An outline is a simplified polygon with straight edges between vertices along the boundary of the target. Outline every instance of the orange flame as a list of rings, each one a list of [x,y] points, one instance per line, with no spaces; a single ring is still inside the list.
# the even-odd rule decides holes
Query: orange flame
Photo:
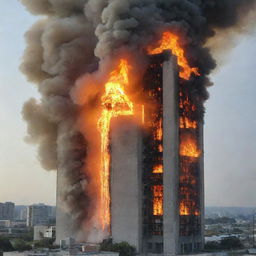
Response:
[[[156,132],[155,137],[156,140],[161,141],[163,137],[163,126],[162,122],[163,123],[162,119],[160,119],[158,125],[157,123],[157,128]]]
[[[184,117],[180,117],[180,128],[195,129],[197,128],[197,122],[189,119],[190,118]]]
[[[133,115],[133,104],[128,97],[125,92],[125,87],[129,85],[129,80],[128,76],[129,68],[127,60],[121,58],[118,68],[114,70],[110,73],[110,77],[105,86],[105,92],[101,99],[103,108],[101,115],[98,121],[98,129],[101,134],[101,160],[100,181],[101,185],[100,189],[101,199],[100,205],[102,229],[108,228],[110,223],[110,190],[109,186],[110,170],[110,157],[108,149],[109,145],[109,138],[110,122],[112,118],[122,115]]]
[[[183,134],[182,138],[181,136],[180,149],[180,155],[183,156],[194,157],[196,158],[200,156],[201,152],[198,148],[195,138],[194,138],[189,134]]]
[[[190,102],[192,101],[189,100],[189,96],[187,95],[183,95],[182,91],[181,93],[180,91],[180,98],[179,107],[185,111],[186,113],[190,112],[194,112],[196,110],[196,106]]]
[[[186,199],[182,200],[181,199],[180,206],[180,215],[184,215],[186,216],[191,215],[191,207],[192,209],[191,203],[193,203],[189,200]]]
[[[155,166],[153,168],[153,173],[163,173],[163,165],[160,164]]]
[[[159,216],[163,215],[163,186],[161,185],[157,185],[153,186],[153,215],[155,216]]]
[[[180,45],[178,36],[170,32],[164,32],[162,37],[160,41],[159,42],[159,47],[152,49],[152,47],[149,47],[148,50],[149,54],[159,54],[163,52],[165,50],[171,50],[173,55],[177,56],[177,61],[179,66],[182,67],[182,71],[180,71],[179,76],[185,80],[189,80],[192,73],[198,76],[200,76],[200,74],[198,70],[198,68],[193,67],[191,68],[188,63],[187,60],[184,55],[184,51]]]
[[[142,111],[141,109],[142,113],[141,114],[142,118],[140,119],[142,119],[142,123],[144,126],[145,122],[145,107],[146,106],[142,105]]]
[[[200,211],[197,209],[195,209],[195,202],[192,200],[187,199],[183,199],[182,201],[181,199],[180,206],[180,215],[186,216],[191,215],[200,216]]]

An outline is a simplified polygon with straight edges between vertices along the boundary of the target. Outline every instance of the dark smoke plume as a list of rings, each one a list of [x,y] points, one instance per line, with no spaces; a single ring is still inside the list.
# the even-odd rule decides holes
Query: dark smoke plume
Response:
[[[255,10],[256,0],[92,0],[20,0],[31,13],[43,16],[25,35],[27,46],[22,60],[21,69],[29,81],[35,82],[42,97],[38,103],[35,99],[31,99],[24,105],[23,116],[28,126],[28,141],[38,144],[38,156],[43,167],[48,170],[57,170],[63,172],[66,178],[66,183],[63,196],[66,201],[66,207],[72,215],[78,226],[90,218],[91,214],[88,210],[91,206],[93,199],[88,196],[87,187],[90,180],[82,169],[86,164],[86,157],[87,141],[81,133],[77,124],[82,107],[74,96],[80,85],[75,88],[76,82],[80,77],[94,76],[99,68],[103,69],[107,59],[113,58],[123,50],[146,59],[145,47],[157,41],[164,30],[170,30],[179,34],[188,59],[191,65],[199,68],[201,75],[197,80],[193,78],[184,84],[188,89],[194,102],[200,107],[197,114],[199,119],[203,118],[204,109],[203,105],[208,96],[206,88],[211,85],[208,76],[217,64],[210,53],[210,49],[205,46],[209,40],[213,40],[221,35],[220,31],[232,31],[245,32],[240,26],[254,21],[246,18]],[[92,108],[97,100],[97,93],[95,93],[94,100],[82,103]],[[97,90],[102,91],[101,84]],[[210,44],[213,48],[215,44]]]

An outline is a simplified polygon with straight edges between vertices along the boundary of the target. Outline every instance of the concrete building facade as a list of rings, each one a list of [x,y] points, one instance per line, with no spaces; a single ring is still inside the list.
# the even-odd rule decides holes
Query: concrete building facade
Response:
[[[0,220],[12,220],[14,219],[15,205],[14,203],[10,202],[6,202],[4,203],[0,203]]]
[[[34,231],[33,240],[36,241],[43,240],[45,238],[49,238],[51,239],[57,237],[55,236],[56,234],[56,230],[55,226],[46,226],[36,225],[38,226],[34,226]]]
[[[203,233],[203,214],[204,210],[203,179],[203,125],[197,121],[197,128],[188,126],[184,128],[180,123],[182,112],[178,73],[176,58],[165,55],[152,56],[150,67],[145,76],[145,87],[144,91],[149,104],[145,108],[146,115],[144,118],[146,123],[144,128],[139,127],[134,124],[131,117],[120,117],[112,122],[111,145],[111,236],[115,242],[126,241],[136,247],[138,253],[147,254],[154,254],[174,255],[200,251],[203,247],[204,242]],[[188,155],[182,155],[181,150],[183,141],[187,133],[191,135],[201,153],[200,158]],[[155,103],[156,108],[152,108]]]
[[[110,188],[111,202],[110,206],[111,218],[109,237],[115,242],[125,241],[134,246],[139,254],[159,254],[170,255],[185,254],[199,251],[203,248],[204,242],[203,226],[204,208],[203,143],[203,126],[200,120],[196,119],[194,103],[185,84],[180,84],[176,58],[166,53],[149,57],[149,65],[144,77],[143,98],[146,102],[143,106],[142,121],[140,125],[134,116],[121,116],[112,119],[110,135]],[[64,172],[65,166],[60,166],[57,177],[57,210],[56,243],[69,237],[75,237],[72,223],[72,219],[62,206],[62,200],[66,182]]]
[[[115,242],[120,242],[125,241],[135,246],[139,252],[142,248],[142,220],[141,216],[142,206],[141,188],[142,166],[142,139],[141,130],[133,117],[122,116],[114,119],[112,123],[111,144],[111,180],[110,184],[111,190],[111,235]]]
[[[48,212],[49,212],[48,206],[47,206],[43,204],[35,204],[27,207],[27,226],[31,227],[37,225],[47,225],[49,220],[49,216]]]

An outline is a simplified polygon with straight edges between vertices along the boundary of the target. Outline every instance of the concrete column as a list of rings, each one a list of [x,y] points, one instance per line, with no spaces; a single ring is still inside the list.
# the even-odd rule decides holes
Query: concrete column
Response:
[[[70,214],[69,214],[65,204],[64,198],[65,196],[65,192],[68,186],[68,181],[66,177],[66,166],[64,162],[63,164],[61,160],[64,157],[60,154],[65,154],[66,152],[59,151],[58,154],[58,165],[57,176],[56,199],[56,238],[55,242],[58,246],[60,244],[60,240],[62,240],[73,237],[74,239],[73,220]],[[57,142],[58,144],[60,140],[66,139],[65,136],[67,136],[66,126],[64,124],[60,124],[59,127],[59,134]]]
[[[199,167],[200,169],[200,203],[201,221],[201,236],[202,250],[204,247],[204,221],[205,213],[204,188],[204,126],[203,122],[200,122],[199,125],[199,145],[201,152]]]
[[[72,223],[72,219],[71,217],[65,208],[63,200],[63,185],[65,188],[65,178],[62,170],[60,168],[57,172],[57,186],[56,207],[56,239],[55,243],[58,245],[60,244],[60,240],[63,240],[73,236]]]
[[[114,242],[120,242],[125,241],[136,247],[137,251],[140,252],[142,244],[142,216],[141,211],[142,207],[141,196],[141,183],[142,179],[141,174],[141,159],[142,155],[141,140],[142,139],[140,130],[133,117],[127,116],[121,116],[112,120],[111,129],[111,138],[110,136],[111,144],[111,229],[112,237]]]
[[[176,58],[172,56],[169,61],[165,61],[163,65],[163,157],[164,171],[163,175],[164,195],[164,209],[163,224],[164,226],[163,231],[164,253],[166,255],[176,255],[179,250],[179,202],[178,198],[179,178],[179,126],[178,91]]]

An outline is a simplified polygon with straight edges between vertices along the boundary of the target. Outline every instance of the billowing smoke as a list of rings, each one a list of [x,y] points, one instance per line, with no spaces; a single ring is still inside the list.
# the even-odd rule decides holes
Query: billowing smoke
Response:
[[[246,32],[247,25],[253,21],[247,17],[253,17],[256,4],[256,0],[75,0],[20,0],[31,13],[43,16],[25,35],[27,45],[21,66],[22,72],[26,75],[28,80],[36,84],[41,95],[41,100],[30,99],[25,104],[23,110],[23,116],[28,125],[28,141],[38,144],[38,157],[43,167],[47,170],[59,170],[65,177],[66,183],[63,189],[63,198],[66,203],[64,207],[71,215],[78,231],[87,227],[91,223],[97,207],[94,196],[94,186],[90,174],[97,171],[93,169],[93,164],[88,167],[89,156],[94,154],[87,140],[92,129],[88,124],[80,125],[83,119],[91,120],[93,112],[99,104],[99,98],[103,88],[105,74],[114,59],[123,52],[129,53],[135,57],[140,57],[143,64],[147,59],[145,48],[159,39],[163,31],[169,30],[179,34],[190,65],[199,68],[201,76],[184,83],[188,89],[194,102],[200,107],[197,113],[198,119],[202,119],[204,111],[203,103],[208,98],[207,87],[211,85],[208,76],[216,65],[213,56],[211,56],[209,46],[215,48],[214,42],[230,43],[228,40],[220,40],[223,31],[227,32],[234,31],[238,33]],[[89,81],[93,82],[93,86],[89,86]],[[221,45],[225,50],[227,46]]]

